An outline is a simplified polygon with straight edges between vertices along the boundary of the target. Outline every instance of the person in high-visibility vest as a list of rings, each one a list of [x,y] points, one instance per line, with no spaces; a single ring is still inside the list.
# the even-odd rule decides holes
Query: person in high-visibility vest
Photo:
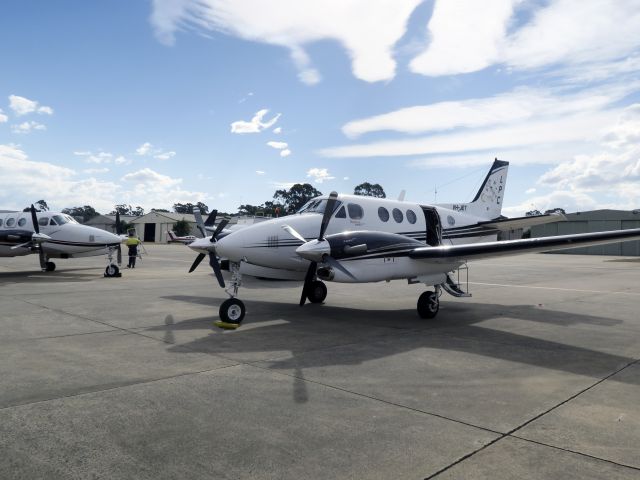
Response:
[[[135,230],[131,229],[128,233],[128,237],[125,243],[128,248],[128,252],[129,260],[127,268],[135,268],[136,260],[138,253],[138,246],[141,242],[139,238],[135,235]]]

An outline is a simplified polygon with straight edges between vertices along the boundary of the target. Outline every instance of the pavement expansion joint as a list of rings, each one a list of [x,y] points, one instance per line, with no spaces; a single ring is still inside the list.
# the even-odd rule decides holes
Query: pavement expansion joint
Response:
[[[506,438],[510,437],[562,451],[579,455],[636,471],[640,471],[640,468],[628,465],[610,460],[576,451],[521,437],[513,434],[543,416],[544,416],[571,401],[624,370],[636,364],[640,363],[640,359],[635,359],[589,386],[581,390],[575,394],[551,407],[545,411],[535,416],[506,433],[494,432],[500,434],[500,436],[477,449],[463,456],[450,464],[427,477],[423,480],[428,480],[432,479],[473,456],[490,446]],[[493,431],[482,427],[478,427],[488,431]]]

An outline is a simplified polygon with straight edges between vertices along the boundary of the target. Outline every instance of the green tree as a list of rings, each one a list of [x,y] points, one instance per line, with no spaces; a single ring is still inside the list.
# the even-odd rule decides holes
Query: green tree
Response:
[[[387,198],[383,188],[380,184],[372,184],[368,182],[364,182],[356,186],[354,190],[355,195],[376,197],[381,198]]]
[[[73,207],[63,209],[62,212],[69,215],[73,217],[81,217],[83,223],[85,223],[94,217],[100,215],[94,208],[88,205],[83,206]]]
[[[209,214],[209,207],[202,202],[197,202],[197,204],[187,203],[176,203],[172,206],[175,213],[188,214],[193,214],[194,208],[199,208],[202,214]]]
[[[566,212],[563,208],[557,207],[555,208],[546,210],[544,213],[547,214],[557,213],[566,214]]]
[[[528,216],[533,216],[542,215],[542,214],[539,210],[535,209],[534,209],[530,211],[527,211],[525,215]]]
[[[170,211],[166,209],[153,208],[152,207],[151,212],[159,212],[170,213]]]
[[[323,194],[310,184],[306,183],[304,184],[295,184],[288,190],[277,190],[274,194],[273,198],[278,204],[282,205],[282,214],[291,214],[297,211],[306,203],[313,198],[314,198]]]
[[[188,221],[183,218],[182,219],[177,221],[173,225],[173,230],[177,236],[185,236],[191,234],[191,225]]]
[[[114,215],[118,212],[120,215],[139,216],[144,215],[144,210],[141,206],[136,206],[135,209],[130,205],[124,204],[119,204],[114,206],[114,210],[109,213],[109,215]]]

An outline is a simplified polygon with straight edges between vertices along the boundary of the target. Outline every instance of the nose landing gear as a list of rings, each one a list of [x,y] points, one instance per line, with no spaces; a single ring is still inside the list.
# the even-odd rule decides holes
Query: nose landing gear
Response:
[[[225,330],[234,330],[238,328],[244,318],[246,312],[246,308],[243,302],[237,298],[238,290],[242,283],[242,275],[239,270],[241,268],[239,263],[229,262],[229,269],[232,275],[231,282],[231,286],[226,291],[231,297],[223,302],[219,309],[219,314],[220,320],[214,322],[214,325]]]

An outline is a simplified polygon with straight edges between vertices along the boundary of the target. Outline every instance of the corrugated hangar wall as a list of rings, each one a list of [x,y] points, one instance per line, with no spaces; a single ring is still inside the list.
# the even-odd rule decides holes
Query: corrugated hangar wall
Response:
[[[531,238],[602,231],[640,228],[640,210],[629,211],[615,210],[596,210],[567,214],[567,221],[535,226],[531,228]],[[640,256],[640,241],[627,242],[590,247],[586,247],[554,252],[554,253],[573,254]]]

